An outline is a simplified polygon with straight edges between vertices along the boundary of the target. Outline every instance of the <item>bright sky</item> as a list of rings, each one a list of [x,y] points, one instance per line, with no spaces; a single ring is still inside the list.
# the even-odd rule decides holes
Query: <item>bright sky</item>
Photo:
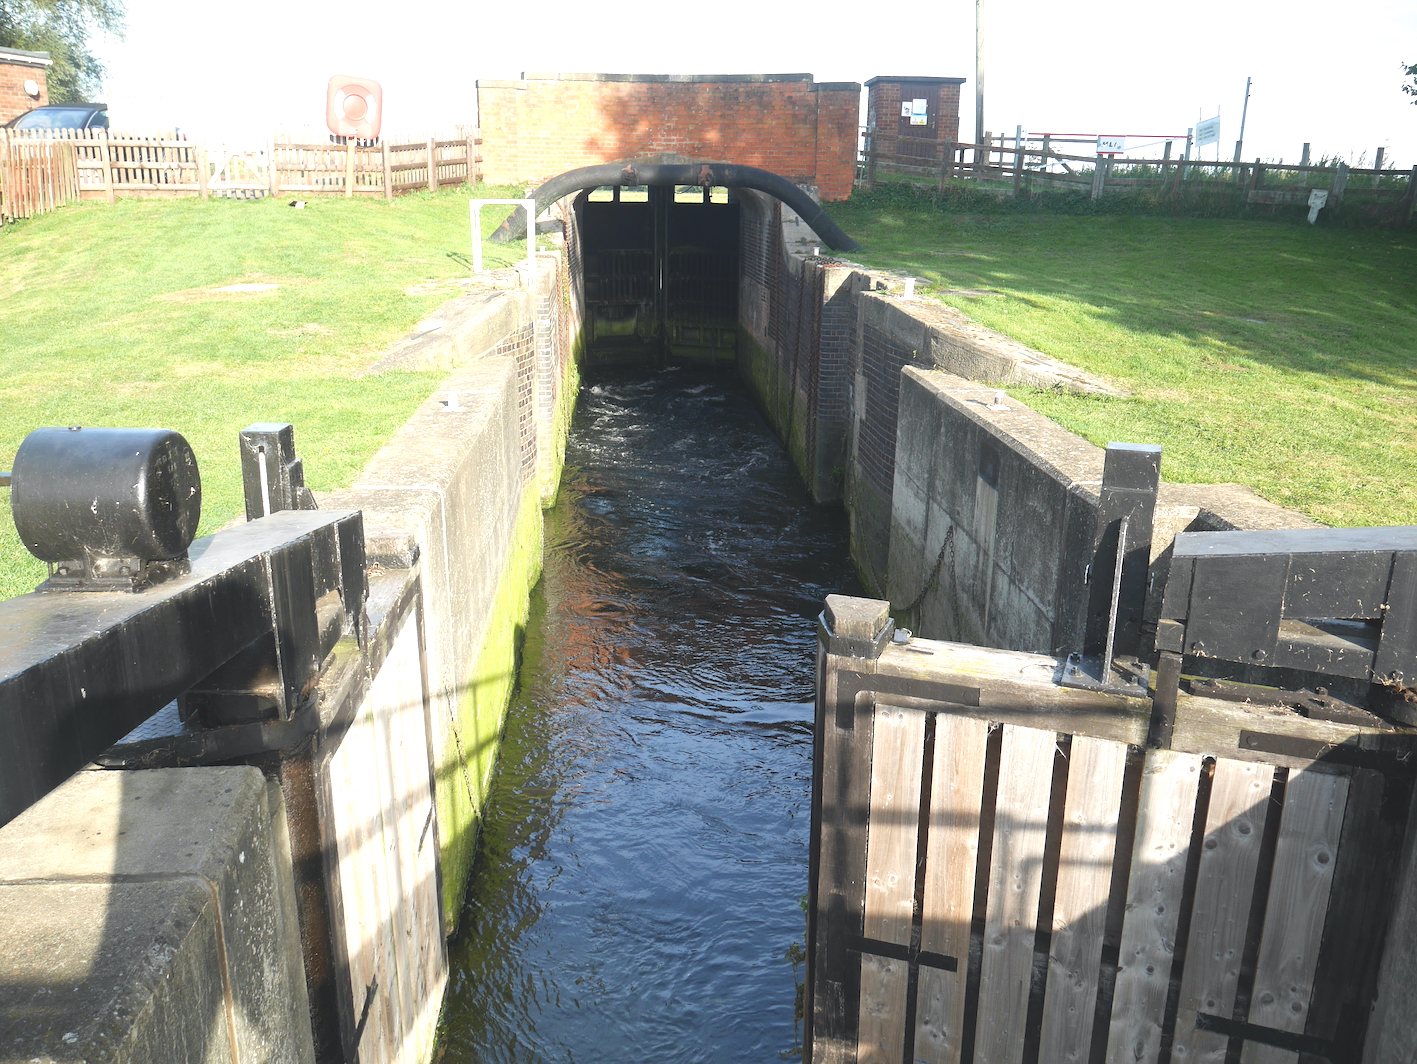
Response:
[[[385,87],[386,131],[420,134],[475,120],[475,79],[518,77],[523,70],[662,73],[811,73],[820,81],[860,81],[876,75],[966,76],[960,134],[973,136],[974,3],[962,0],[933,4],[793,4],[756,0],[626,6],[547,0],[527,5],[429,1],[409,7],[361,0],[332,4],[246,0],[237,5],[192,4],[189,0],[129,0],[126,39],[100,47],[109,69],[106,92],[114,128],[179,128],[221,140],[262,142],[271,129],[323,128],[325,85],[335,72],[375,78]],[[1119,134],[1179,134],[1220,110],[1223,158],[1234,153],[1247,75],[1254,79],[1245,136],[1245,157],[1296,160],[1306,140],[1315,154],[1371,159],[1379,144],[1403,170],[1417,163],[1417,105],[1400,91],[1402,63],[1417,63],[1417,4],[1409,0],[1272,0],[1194,0],[1178,5],[1123,0],[986,0],[986,129]]]

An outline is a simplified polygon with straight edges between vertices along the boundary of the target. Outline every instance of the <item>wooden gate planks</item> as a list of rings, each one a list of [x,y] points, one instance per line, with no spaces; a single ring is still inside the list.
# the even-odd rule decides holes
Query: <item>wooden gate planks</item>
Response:
[[[1271,766],[1221,758],[1216,760],[1192,910],[1172,1056],[1178,1061],[1224,1061],[1228,1042],[1226,1036],[1197,1027],[1199,1013],[1229,1019],[1233,1012],[1275,768]]]
[[[1026,1025],[1018,1021],[1028,1012],[1047,826],[1057,737],[1054,732],[1006,725],[1003,731],[983,945],[975,1051],[976,1064],[1016,1064],[1021,1058]]]
[[[1159,1054],[1202,761],[1198,756],[1168,751],[1150,751],[1144,763],[1108,1041],[1107,1064],[1132,1064],[1155,1061]]]
[[[1053,929],[1040,1043],[1039,1064],[1059,1064],[1087,1060],[1090,1050],[1123,787],[1128,751],[1126,745],[1078,736],[1072,741],[1053,915]]]
[[[1182,750],[1143,750],[1128,708],[1096,713],[1077,696],[1029,678],[1058,668],[1056,660],[913,640],[903,649],[886,644],[876,669],[835,669],[826,655],[819,737],[823,829],[814,882],[815,1002],[811,1047],[813,1063],[1048,1064],[1095,1060],[1119,1064],[1232,1060],[1248,1064],[1354,1059],[1369,1030],[1393,894],[1394,855],[1405,835],[1412,773],[1391,732],[1195,697],[1182,702]],[[1312,743],[1320,760],[1244,745],[1245,726]]]
[[[926,965],[920,967],[915,1030],[915,1059],[926,1064],[959,1064],[964,1018],[966,972],[973,912],[988,724],[982,720],[941,714],[937,715],[922,913],[921,951],[956,960],[956,971]]]
[[[909,947],[913,920],[917,844],[926,715],[922,711],[883,706],[877,710],[873,737],[864,919],[864,938]],[[904,1036],[909,962],[873,954],[863,947],[859,1015],[858,1061],[862,1064],[895,1064]]]
[[[1327,910],[1349,786],[1349,778],[1310,769],[1289,773],[1248,1020],[1252,1024],[1292,1033],[1303,1033],[1308,1016],[1319,949]],[[1241,1064],[1298,1064],[1299,1053],[1247,1041]]]

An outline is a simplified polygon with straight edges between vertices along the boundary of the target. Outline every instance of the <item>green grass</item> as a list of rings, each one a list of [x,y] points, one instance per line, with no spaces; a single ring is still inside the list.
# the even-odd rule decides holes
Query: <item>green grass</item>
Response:
[[[1023,343],[1116,382],[1132,393],[1128,398],[1093,398],[1032,389],[1009,389],[1017,397],[1092,442],[1161,443],[1164,477],[1175,482],[1237,482],[1333,526],[1417,524],[1417,250],[1417,233],[1214,219],[947,213],[929,201],[896,195],[860,195],[830,213],[865,249],[852,257],[872,267],[906,272],[931,282],[924,293]],[[994,293],[973,298],[950,288]]]
[[[415,194],[392,201],[314,197],[299,211],[281,201],[128,200],[73,205],[0,231],[0,350],[5,380],[0,392],[0,469],[8,469],[16,448],[33,427],[57,425],[164,427],[182,432],[196,451],[203,483],[203,535],[243,510],[236,433],[254,421],[291,421],[310,485],[317,491],[345,486],[436,385],[441,373],[363,374],[380,351],[462,288],[455,282],[469,274],[468,195],[505,198],[521,191],[492,187]],[[0,599],[31,590],[46,574],[15,537],[7,491],[0,490]],[[525,258],[525,241],[483,246],[487,265],[505,265]],[[275,282],[279,288],[251,294],[216,294],[210,289],[247,282]],[[483,211],[483,232],[491,233],[506,209]]]

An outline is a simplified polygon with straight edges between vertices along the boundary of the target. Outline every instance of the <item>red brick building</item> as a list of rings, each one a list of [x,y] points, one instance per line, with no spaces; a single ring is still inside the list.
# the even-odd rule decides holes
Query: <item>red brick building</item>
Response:
[[[927,159],[934,158],[935,149],[922,141],[959,140],[959,113],[962,78],[879,76],[867,80],[867,110],[866,135],[879,150],[889,155]]]
[[[697,159],[732,162],[766,169],[801,185],[816,186],[822,200],[844,200],[851,192],[855,171],[861,85],[854,83],[815,83],[810,74],[742,75],[648,75],[528,73],[519,81],[479,81],[477,88],[485,180],[495,183],[536,182],[585,165],[670,153]]]
[[[30,52],[0,47],[0,125],[31,109],[48,104],[47,83],[47,69],[53,64],[47,52]]]

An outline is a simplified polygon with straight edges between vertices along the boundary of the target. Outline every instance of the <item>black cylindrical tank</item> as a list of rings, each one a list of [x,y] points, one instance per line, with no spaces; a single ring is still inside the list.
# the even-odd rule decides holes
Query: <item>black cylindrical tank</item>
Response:
[[[147,561],[172,559],[183,555],[195,535],[201,511],[201,489],[197,461],[187,441],[175,431],[163,429],[93,428],[39,428],[28,435],[16,453],[12,466],[11,503],[16,530],[28,551],[46,562],[76,561],[86,556],[135,558]]]

